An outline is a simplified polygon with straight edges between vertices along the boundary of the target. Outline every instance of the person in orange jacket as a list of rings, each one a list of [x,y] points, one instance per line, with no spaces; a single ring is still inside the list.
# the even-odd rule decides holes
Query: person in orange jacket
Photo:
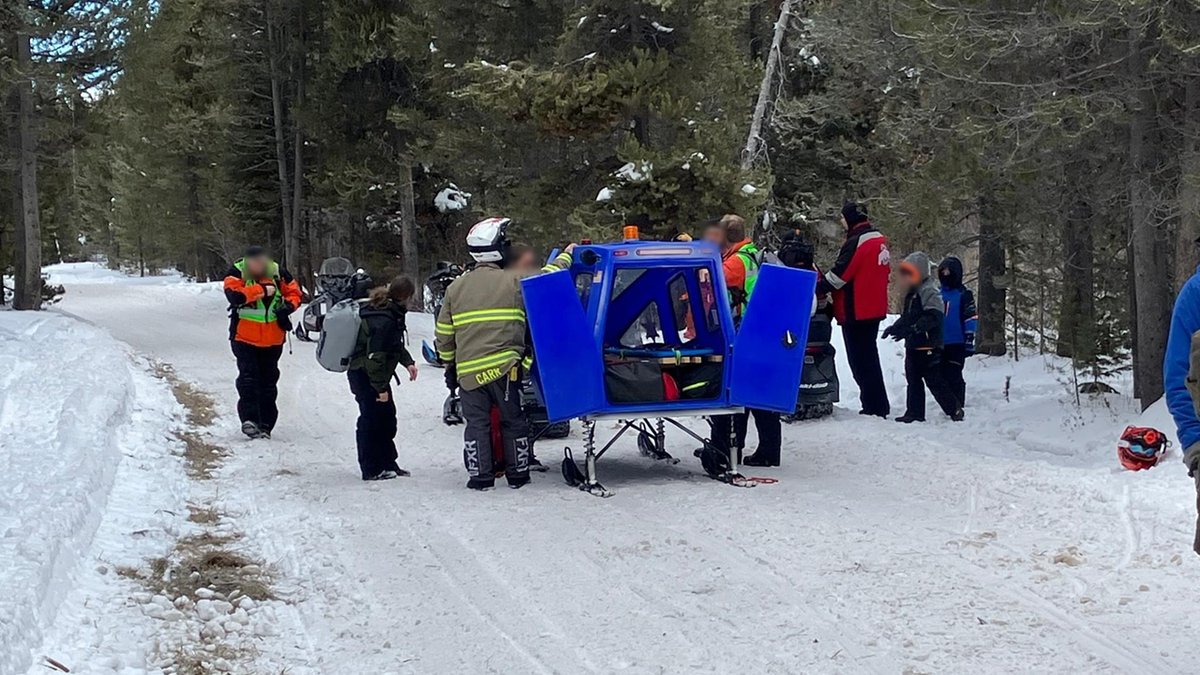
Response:
[[[750,409],[738,414],[712,417],[712,440],[715,446],[727,452],[742,451],[746,445],[749,417],[753,415],[758,435],[759,445],[754,453],[743,458],[743,465],[758,467],[779,467],[782,438],[780,413],[764,410]],[[722,247],[723,271],[734,314],[735,326],[739,327],[746,304],[754,286],[760,265],[758,250],[748,235],[748,226],[743,218],[733,213],[723,217],[717,227],[725,232],[725,241]]]
[[[247,249],[243,258],[235,262],[225,276],[224,291],[230,306],[230,339],[239,372],[236,383],[239,399],[237,407],[243,433],[250,438],[270,437],[278,417],[277,403],[279,371],[278,363],[291,325],[289,317],[301,303],[300,287],[290,273],[270,258],[263,247],[253,246]]]

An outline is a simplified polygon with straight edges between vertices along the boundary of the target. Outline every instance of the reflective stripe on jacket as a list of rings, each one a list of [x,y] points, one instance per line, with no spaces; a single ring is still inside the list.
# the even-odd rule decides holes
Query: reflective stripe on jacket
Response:
[[[526,337],[526,317],[520,281],[531,274],[501,268],[494,263],[483,263],[456,279],[447,290],[435,327],[437,351],[441,360],[455,363],[459,385],[465,390],[473,390],[503,377],[528,356]],[[571,265],[571,256],[563,252],[550,264],[543,268],[542,272],[565,270]]]

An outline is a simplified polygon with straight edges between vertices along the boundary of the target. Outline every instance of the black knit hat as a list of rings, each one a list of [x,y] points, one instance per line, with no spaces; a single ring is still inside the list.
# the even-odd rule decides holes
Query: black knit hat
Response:
[[[245,250],[244,257],[247,258],[252,258],[264,256],[267,254],[266,249],[261,246],[253,245],[255,246],[250,246]]]
[[[847,223],[851,227],[865,222],[869,219],[865,205],[860,205],[854,202],[846,202],[842,209],[842,215],[845,219]]]

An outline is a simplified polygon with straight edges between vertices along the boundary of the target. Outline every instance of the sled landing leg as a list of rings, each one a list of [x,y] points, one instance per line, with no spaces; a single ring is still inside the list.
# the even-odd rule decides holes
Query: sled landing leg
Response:
[[[763,479],[747,478],[738,471],[738,467],[740,460],[740,451],[730,442],[731,451],[727,453],[723,452],[709,441],[675,420],[669,418],[665,420],[701,443],[702,447],[696,451],[696,456],[701,458],[705,462],[705,454],[723,459],[723,462],[717,461],[710,463],[714,468],[721,463],[725,465],[719,470],[709,470],[709,464],[705,465],[706,475],[711,479],[737,487],[752,488],[764,483],[774,483],[776,479]]]
[[[653,426],[649,420],[644,420],[637,426],[638,430],[637,443],[641,454],[651,459],[672,464],[678,464],[679,460],[668,453],[665,449],[665,423],[660,417]]]
[[[612,497],[614,493],[603,487],[597,479],[596,462],[598,455],[595,450],[595,422],[587,421],[585,425],[585,471],[584,482],[580,485],[580,489],[590,494],[604,498]]]
[[[599,457],[629,428],[629,424],[607,445],[600,452],[596,452],[595,445],[595,422],[584,420],[584,441],[585,453],[583,470],[576,464],[569,448],[566,451],[562,466],[563,476],[568,485],[574,486],[587,493],[604,498],[610,497],[616,494],[601,485],[597,478],[596,464]]]

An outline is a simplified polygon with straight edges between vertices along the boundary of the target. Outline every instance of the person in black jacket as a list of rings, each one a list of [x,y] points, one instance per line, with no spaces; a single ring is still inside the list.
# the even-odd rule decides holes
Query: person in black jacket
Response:
[[[356,438],[359,463],[363,481],[384,480],[411,475],[397,464],[397,452],[394,441],[397,430],[396,408],[390,385],[399,365],[407,369],[410,381],[415,380],[418,373],[415,362],[405,346],[407,303],[414,294],[415,286],[411,279],[402,275],[393,280],[389,286],[372,289],[367,302],[359,312],[361,324],[353,359],[347,372],[350,388],[359,406]]]
[[[909,289],[904,301],[902,317],[883,331],[883,336],[905,341],[905,371],[907,382],[907,408],[905,414],[895,420],[902,423],[925,422],[925,386],[927,385],[940,407],[953,421],[961,421],[964,417],[960,402],[943,377],[941,367],[943,344],[944,307],[940,293],[930,274],[931,266],[928,256],[921,252],[913,252],[901,264],[901,276]]]

